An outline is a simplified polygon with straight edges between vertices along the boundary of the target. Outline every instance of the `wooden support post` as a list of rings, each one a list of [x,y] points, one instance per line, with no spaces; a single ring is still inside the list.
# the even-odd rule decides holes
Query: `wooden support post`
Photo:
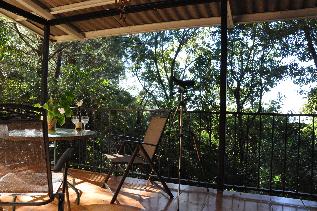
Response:
[[[226,131],[226,95],[227,73],[227,28],[228,24],[227,19],[227,8],[228,10],[227,0],[221,0],[221,61],[220,84],[220,105],[219,128],[219,137],[218,160],[218,169],[217,186],[217,190],[222,191],[224,188],[224,178],[225,158],[225,153]]]
[[[41,103],[44,104],[48,99],[48,67],[49,49],[49,43],[50,27],[47,23],[45,26],[44,24],[44,35],[43,40],[42,59],[42,79],[41,83],[42,87],[42,98]]]
[[[42,47],[42,71],[41,92],[41,103],[42,105],[46,103],[48,99],[48,70],[49,50],[49,44],[50,30],[50,26],[47,22],[44,26],[43,46]],[[47,159],[47,166],[49,166],[50,165],[48,148],[48,134],[47,119],[47,115],[45,111],[43,113],[43,135],[46,151],[45,151]],[[50,168],[48,168],[47,172],[49,184],[49,191],[51,199],[53,197],[53,193],[52,180]]]

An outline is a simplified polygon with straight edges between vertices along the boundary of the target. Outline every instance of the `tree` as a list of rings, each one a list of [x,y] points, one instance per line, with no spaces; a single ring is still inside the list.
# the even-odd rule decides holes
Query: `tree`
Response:
[[[144,107],[147,103],[150,105],[154,105],[158,107],[172,105],[174,100],[174,82],[170,79],[174,76],[180,78],[184,78],[188,73],[189,68],[192,66],[196,56],[195,51],[200,34],[200,29],[185,29],[183,30],[177,30],[148,33],[130,37],[127,44],[128,48],[127,50],[129,62],[129,68],[138,79],[142,86],[147,96],[143,96],[147,100],[142,100]]]
[[[250,109],[254,111],[262,112],[262,101],[263,95],[277,84],[279,80],[283,79],[289,72],[290,65],[286,64],[283,64],[283,58],[281,54],[281,48],[271,34],[275,29],[274,23],[257,23],[259,24],[239,25],[229,30],[228,51],[228,93],[229,97],[235,105],[233,108],[238,112],[241,112],[245,109]],[[214,51],[219,52],[220,41],[218,38],[214,47]],[[214,64],[219,62],[219,56],[215,56]],[[215,32],[219,35],[219,30]]]
[[[306,93],[309,100],[309,103],[304,107],[304,112],[314,112],[314,106],[313,104],[317,94],[314,87],[314,83],[317,79],[317,49],[316,51],[317,43],[317,33],[316,29],[317,23],[316,19],[302,19],[298,20],[295,20],[277,23],[277,27],[281,29],[275,36],[279,38],[283,51],[283,55],[292,58],[294,62],[292,63],[296,64],[296,68],[293,68],[291,75],[294,79],[294,82],[301,85],[306,85],[310,84],[313,86],[310,91]],[[306,92],[303,89],[302,92]]]
[[[307,94],[307,98],[308,100],[304,107],[304,113],[310,114],[314,114],[317,113],[317,88],[312,88],[310,92]]]
[[[132,106],[134,100],[129,93],[123,90],[119,86],[119,79],[124,76],[124,71],[123,56],[125,52],[121,40],[121,38],[116,37],[114,38],[105,38],[80,42],[65,43],[53,45],[53,48],[60,49],[59,52],[54,55],[56,63],[50,72],[50,85],[52,94],[57,94],[61,91],[70,91],[74,93],[77,99],[84,99],[85,104],[90,106],[97,107],[107,106],[112,107],[118,107],[130,105]]]
[[[122,106],[133,105],[134,100],[129,93],[119,88],[118,84],[119,78],[124,75],[123,55],[125,51],[120,38],[105,38],[81,42],[59,43],[51,43],[49,57],[49,95],[58,97],[62,93],[70,91],[79,99],[85,98],[86,106],[90,107],[92,104],[96,107],[105,106]],[[41,72],[42,38],[18,25],[5,19],[1,19],[0,24],[1,24],[0,35],[0,54],[1,61],[0,65],[1,71],[0,76],[2,80],[0,93],[2,102],[30,103],[31,104],[38,103],[41,95],[40,85],[41,81]]]

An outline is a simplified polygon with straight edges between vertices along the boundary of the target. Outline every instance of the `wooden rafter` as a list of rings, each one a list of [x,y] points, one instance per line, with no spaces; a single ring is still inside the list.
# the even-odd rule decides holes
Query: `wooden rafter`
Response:
[[[227,20],[228,28],[232,28],[234,27],[233,16],[232,12],[231,7],[230,1],[228,0],[227,7]]]
[[[0,13],[11,20],[17,22],[21,25],[29,29],[42,37],[43,37],[43,30],[37,26],[27,21],[27,19],[21,16],[19,16],[15,14],[2,9],[0,9]],[[49,37],[51,38],[49,39],[54,40],[54,37],[52,36]]]
[[[84,1],[82,2],[65,5],[56,7],[49,9],[52,11],[49,13],[53,14],[57,14],[79,10],[86,9],[94,7],[102,6],[115,3],[115,0],[87,0],[89,1]]]
[[[43,8],[34,2],[32,1],[18,0],[16,0],[14,1],[21,5],[35,13],[44,18],[48,20],[54,19],[55,17],[54,15],[50,14],[51,13],[47,10]],[[70,35],[74,36],[78,39],[82,39],[84,38],[83,34],[79,33],[77,30],[70,26],[65,24],[61,24],[63,25],[57,25],[56,27],[60,29],[66,33]]]

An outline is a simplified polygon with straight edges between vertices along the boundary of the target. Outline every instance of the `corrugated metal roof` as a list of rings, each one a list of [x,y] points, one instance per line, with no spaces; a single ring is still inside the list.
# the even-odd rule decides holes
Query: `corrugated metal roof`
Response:
[[[58,41],[76,40],[106,36],[170,29],[191,27],[208,26],[220,24],[220,3],[210,1],[187,1],[179,6],[177,5],[164,8],[158,8],[143,9],[138,12],[128,12],[123,18],[118,14],[105,17],[90,18],[87,20],[74,21],[58,25],[51,26],[51,39]],[[233,24],[287,19],[309,17],[316,17],[317,13],[317,0],[229,0],[229,5],[231,13],[227,15]],[[113,10],[118,11],[118,5],[114,3],[116,0],[31,0],[27,1],[21,0],[0,0],[10,4],[48,20],[56,20],[63,17],[69,17],[79,15],[85,18],[89,13],[96,12],[101,12]],[[30,20],[23,18],[13,13],[0,9],[1,13],[29,28],[39,34],[43,33],[43,26]],[[180,2],[182,1],[159,0],[131,0],[128,6],[138,6],[151,3],[167,3]]]

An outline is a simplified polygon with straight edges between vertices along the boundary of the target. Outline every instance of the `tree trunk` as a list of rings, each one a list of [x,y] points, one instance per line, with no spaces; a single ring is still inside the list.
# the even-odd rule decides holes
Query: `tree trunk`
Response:
[[[238,122],[237,128],[238,128],[237,132],[237,136],[239,145],[239,151],[240,163],[242,163],[244,159],[244,150],[243,133],[243,120],[241,112],[242,112],[243,106],[241,102],[241,90],[240,86],[241,86],[239,82],[238,82],[237,86],[234,91],[234,95],[236,103],[237,111],[236,109],[237,113]]]
[[[307,44],[308,50],[312,57],[314,61],[315,66],[317,69],[317,55],[314,45],[313,40],[311,35],[309,26],[306,23],[304,26],[303,24],[302,30],[304,31],[305,37],[307,41]]]
[[[55,80],[58,80],[60,76],[61,71],[62,57],[62,53],[63,55],[62,51],[59,51],[57,54],[56,66],[55,70],[55,74],[54,76]]]

